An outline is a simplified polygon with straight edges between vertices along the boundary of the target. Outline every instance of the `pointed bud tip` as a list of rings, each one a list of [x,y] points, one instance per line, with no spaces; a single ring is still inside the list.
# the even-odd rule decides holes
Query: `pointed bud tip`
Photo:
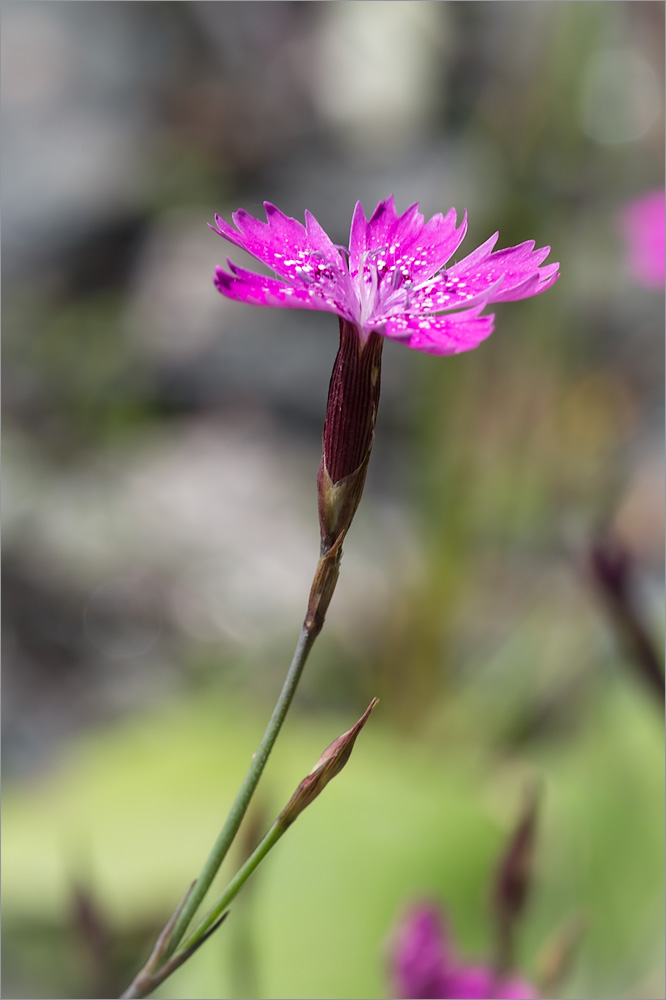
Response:
[[[541,797],[541,786],[536,782],[532,782],[526,790],[523,808],[513,833],[500,859],[496,872],[494,892],[494,905],[499,922],[512,925],[523,912],[532,881],[532,865],[539,805]]]
[[[328,746],[310,772],[301,782],[278,818],[277,823],[287,828],[297,817],[321,792],[331,779],[341,771],[350,758],[356,738],[379,701],[374,697],[367,709],[351,729],[341,735]]]

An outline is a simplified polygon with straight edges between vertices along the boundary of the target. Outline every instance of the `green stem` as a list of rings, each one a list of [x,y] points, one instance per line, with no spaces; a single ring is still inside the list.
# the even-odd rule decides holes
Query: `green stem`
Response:
[[[165,956],[166,959],[174,952],[215,877],[235,837],[266,764],[292,701],[306,661],[317,634],[306,624],[302,629],[285,681],[265,732],[222,829],[175,925]]]
[[[197,943],[217,920],[242,887],[249,877],[280,838],[288,827],[281,823],[276,822],[227,886],[219,900],[184,943],[182,950],[187,950]]]
[[[159,950],[159,967],[165,967],[177,948],[217,873],[235,837],[266,764],[292,701],[307,659],[321,626],[313,623],[309,614],[301,631],[288,673],[266,729],[223,827],[200,874],[176,915],[167,941]],[[275,824],[232,881],[223,898],[228,902],[285,830]],[[122,996],[131,998],[144,997],[172,971],[170,966],[161,977],[158,970],[154,973],[151,961],[140,971]],[[188,946],[202,938],[215,921],[207,917],[189,941]],[[231,896],[227,898],[230,887],[235,887]]]
[[[318,563],[310,593],[306,615],[288,673],[267,727],[222,829],[198,878],[169,923],[169,933],[123,994],[124,998],[144,997],[176,967],[170,962],[222,864],[237,833],[289,709],[310,651],[323,625],[326,612],[337,583],[342,541],[346,531],[342,531],[332,546],[327,546]],[[246,872],[245,879],[254,868],[246,868],[261,849],[269,850],[273,842],[266,844],[273,834],[273,828],[241,870]],[[192,954],[185,949],[178,952],[181,964]],[[259,862],[264,855],[260,854],[255,863]]]
[[[219,901],[185,942],[182,948],[174,953],[169,961],[165,961],[161,951],[161,963],[156,972],[144,967],[126,992],[122,994],[122,998],[138,998],[146,996],[165,980],[168,976],[194,953],[210,934],[214,932],[224,918],[220,916],[242,887],[252,873],[289,826],[276,822],[253,853],[230,882]]]

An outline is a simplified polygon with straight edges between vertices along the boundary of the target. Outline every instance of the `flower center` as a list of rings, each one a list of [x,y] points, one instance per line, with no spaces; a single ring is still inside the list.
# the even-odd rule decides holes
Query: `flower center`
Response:
[[[363,255],[360,270],[351,274],[356,295],[360,325],[364,327],[373,319],[384,319],[391,315],[407,311],[410,305],[413,286],[409,270],[405,265],[389,264],[387,258],[390,252],[396,250],[386,245],[367,252]]]

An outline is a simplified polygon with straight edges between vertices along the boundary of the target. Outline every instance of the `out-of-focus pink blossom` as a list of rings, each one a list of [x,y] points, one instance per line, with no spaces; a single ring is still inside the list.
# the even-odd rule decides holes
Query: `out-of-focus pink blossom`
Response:
[[[467,225],[466,216],[458,227],[454,208],[425,222],[416,203],[398,216],[392,196],[380,202],[368,220],[359,201],[354,212],[348,249],[335,245],[310,213],[305,212],[305,226],[266,201],[266,223],[257,219],[242,209],[233,214],[235,228],[216,214],[213,230],[269,267],[277,277],[256,274],[228,261],[228,271],[217,267],[214,281],[219,291],[231,299],[260,306],[331,311],[355,329],[362,345],[374,332],[429,354],[454,354],[474,348],[492,332],[494,315],[480,315],[488,303],[528,298],[549,288],[558,279],[558,263],[541,266],[551,248],[535,249],[534,241],[493,252],[498,236],[497,232],[464,259],[446,267],[464,239]]]
[[[665,281],[666,238],[665,233],[665,191],[657,190],[644,195],[626,205],[622,211],[620,221],[626,244],[628,270],[637,282],[648,287],[663,288]]]
[[[393,943],[391,962],[394,994],[403,1000],[501,1000],[536,1000],[538,995],[527,981],[513,974],[496,975],[492,967],[465,963],[455,954],[447,927],[438,907],[430,904],[422,904],[409,911],[399,927]]]

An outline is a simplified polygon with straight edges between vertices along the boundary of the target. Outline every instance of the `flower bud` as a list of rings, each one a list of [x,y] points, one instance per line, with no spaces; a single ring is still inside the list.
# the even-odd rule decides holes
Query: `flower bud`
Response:
[[[319,515],[322,539],[322,552],[326,552],[339,536],[348,530],[362,494],[370,452],[372,447],[380,392],[381,357],[383,338],[372,331],[365,339],[358,327],[346,320],[340,319],[340,343],[330,382],[326,416],[323,434],[323,455],[318,477]]]
[[[523,913],[532,880],[532,869],[538,802],[538,793],[536,787],[532,787],[528,793],[522,814],[497,867],[494,886],[493,905],[497,925],[498,943],[498,968],[501,973],[512,964],[513,938],[516,923]]]
[[[333,741],[323,753],[311,771],[300,783],[286,806],[275,822],[285,830],[309,804],[318,796],[329,781],[341,771],[348,761],[357,737],[378,702],[374,697],[365,712],[352,728]]]
[[[623,646],[628,654],[627,661],[643,679],[657,697],[659,705],[663,711],[665,691],[663,656],[659,650],[637,600],[634,562],[630,552],[618,539],[611,536],[602,536],[596,540],[589,553],[589,565],[592,581]]]

